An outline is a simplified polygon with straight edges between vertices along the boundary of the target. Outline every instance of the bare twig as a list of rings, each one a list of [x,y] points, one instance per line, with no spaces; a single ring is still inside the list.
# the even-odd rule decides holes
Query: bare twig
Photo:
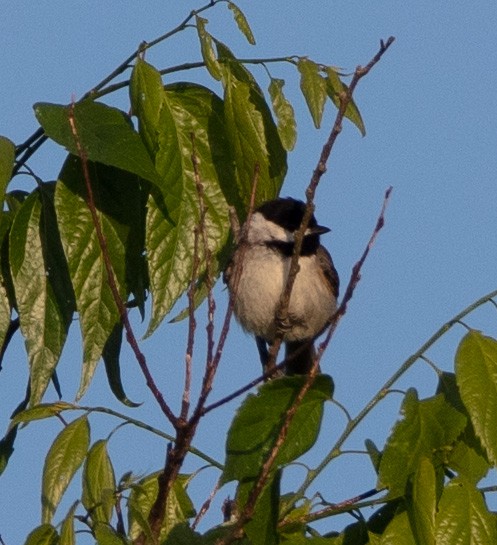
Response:
[[[306,191],[307,203],[305,212],[299,229],[295,234],[294,251],[285,289],[280,299],[276,314],[277,332],[275,340],[270,348],[268,366],[270,370],[274,367],[279,349],[283,340],[285,330],[284,325],[288,318],[288,310],[291,293],[299,267],[298,262],[306,229],[314,211],[314,195],[320,180],[326,169],[327,162],[336,139],[341,130],[341,126],[346,109],[352,98],[353,91],[362,77],[366,75],[381,58],[384,53],[395,39],[391,37],[386,43],[381,42],[379,51],[364,68],[360,67],[356,69],[347,93],[342,96],[339,109],[329,137],[322,150],[319,161]],[[244,525],[252,517],[257,500],[268,481],[277,455],[287,436],[289,428],[297,409],[314,382],[317,372],[320,358],[335,329],[340,315],[337,311],[322,349],[319,351],[305,382],[296,396],[294,401],[283,417],[280,429],[274,444],[266,458],[250,492],[248,498],[235,523],[232,532],[219,542],[225,545],[232,542],[240,536]],[[344,312],[349,301],[360,278],[360,270],[379,231],[383,224],[385,202],[374,232],[367,247],[354,271],[341,306]]]
[[[145,356],[141,351],[130,323],[126,307],[122,299],[118,289],[112,264],[110,258],[107,244],[96,208],[88,165],[88,160],[86,152],[81,143],[76,125],[74,113],[74,102],[69,112],[69,122],[81,162],[87,193],[87,204],[90,211],[102,254],[108,280],[108,284],[125,330],[126,334],[126,338],[133,352],[146,381],[147,386],[157,401],[163,413],[175,427],[177,424],[177,419],[163,397],[154,380],[148,368]]]

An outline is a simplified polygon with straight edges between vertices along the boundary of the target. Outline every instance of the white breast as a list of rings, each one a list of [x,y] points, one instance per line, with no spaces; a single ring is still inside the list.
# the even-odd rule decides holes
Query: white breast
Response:
[[[276,309],[286,282],[290,260],[285,258],[278,252],[261,245],[247,246],[243,261],[243,266],[238,288],[234,311],[238,320],[246,330],[269,341],[274,338],[276,329],[274,319]],[[293,287],[289,308],[290,327],[283,340],[291,341],[311,338],[320,333],[336,309],[336,301],[320,270],[315,256],[306,256],[299,259],[300,269]]]

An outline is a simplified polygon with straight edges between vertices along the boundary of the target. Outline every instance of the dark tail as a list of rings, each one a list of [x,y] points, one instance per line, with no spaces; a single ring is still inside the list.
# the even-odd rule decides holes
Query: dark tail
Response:
[[[316,352],[312,340],[308,340],[306,341],[302,341],[286,342],[285,361],[286,359],[286,375],[304,374],[308,374],[312,368],[313,362],[316,356]]]

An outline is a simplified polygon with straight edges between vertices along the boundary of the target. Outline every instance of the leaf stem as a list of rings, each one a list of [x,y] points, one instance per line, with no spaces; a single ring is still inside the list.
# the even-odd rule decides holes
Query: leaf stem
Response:
[[[330,450],[328,454],[317,467],[309,472],[305,480],[294,496],[295,499],[302,497],[310,485],[317,477],[328,465],[333,459],[340,455],[342,446],[354,430],[360,423],[385,396],[391,389],[391,388],[412,366],[429,349],[446,333],[455,325],[460,323],[462,319],[481,306],[491,301],[497,294],[497,289],[480,298],[471,304],[440,327],[421,347],[408,358],[404,362],[396,372],[391,376],[358,414],[348,422],[343,432]]]

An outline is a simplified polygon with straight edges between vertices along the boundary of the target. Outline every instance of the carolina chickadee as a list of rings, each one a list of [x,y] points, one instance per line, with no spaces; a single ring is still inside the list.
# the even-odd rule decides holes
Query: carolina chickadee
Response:
[[[275,313],[287,280],[294,247],[294,234],[299,229],[305,210],[305,203],[291,198],[280,198],[263,203],[252,215],[245,239],[241,239],[224,274],[224,279],[231,293],[235,288],[234,314],[244,329],[255,335],[263,365],[267,358],[267,345],[273,343],[276,333]],[[299,259],[299,269],[292,289],[288,312],[288,323],[283,337],[286,347],[286,374],[305,374],[310,370],[315,354],[313,341],[325,329],[336,309],[339,286],[339,279],[330,254],[320,243],[320,235],[330,231],[327,227],[319,226],[313,214],[306,230]],[[237,277],[239,284],[235,287]],[[238,267],[242,268],[235,274]]]

